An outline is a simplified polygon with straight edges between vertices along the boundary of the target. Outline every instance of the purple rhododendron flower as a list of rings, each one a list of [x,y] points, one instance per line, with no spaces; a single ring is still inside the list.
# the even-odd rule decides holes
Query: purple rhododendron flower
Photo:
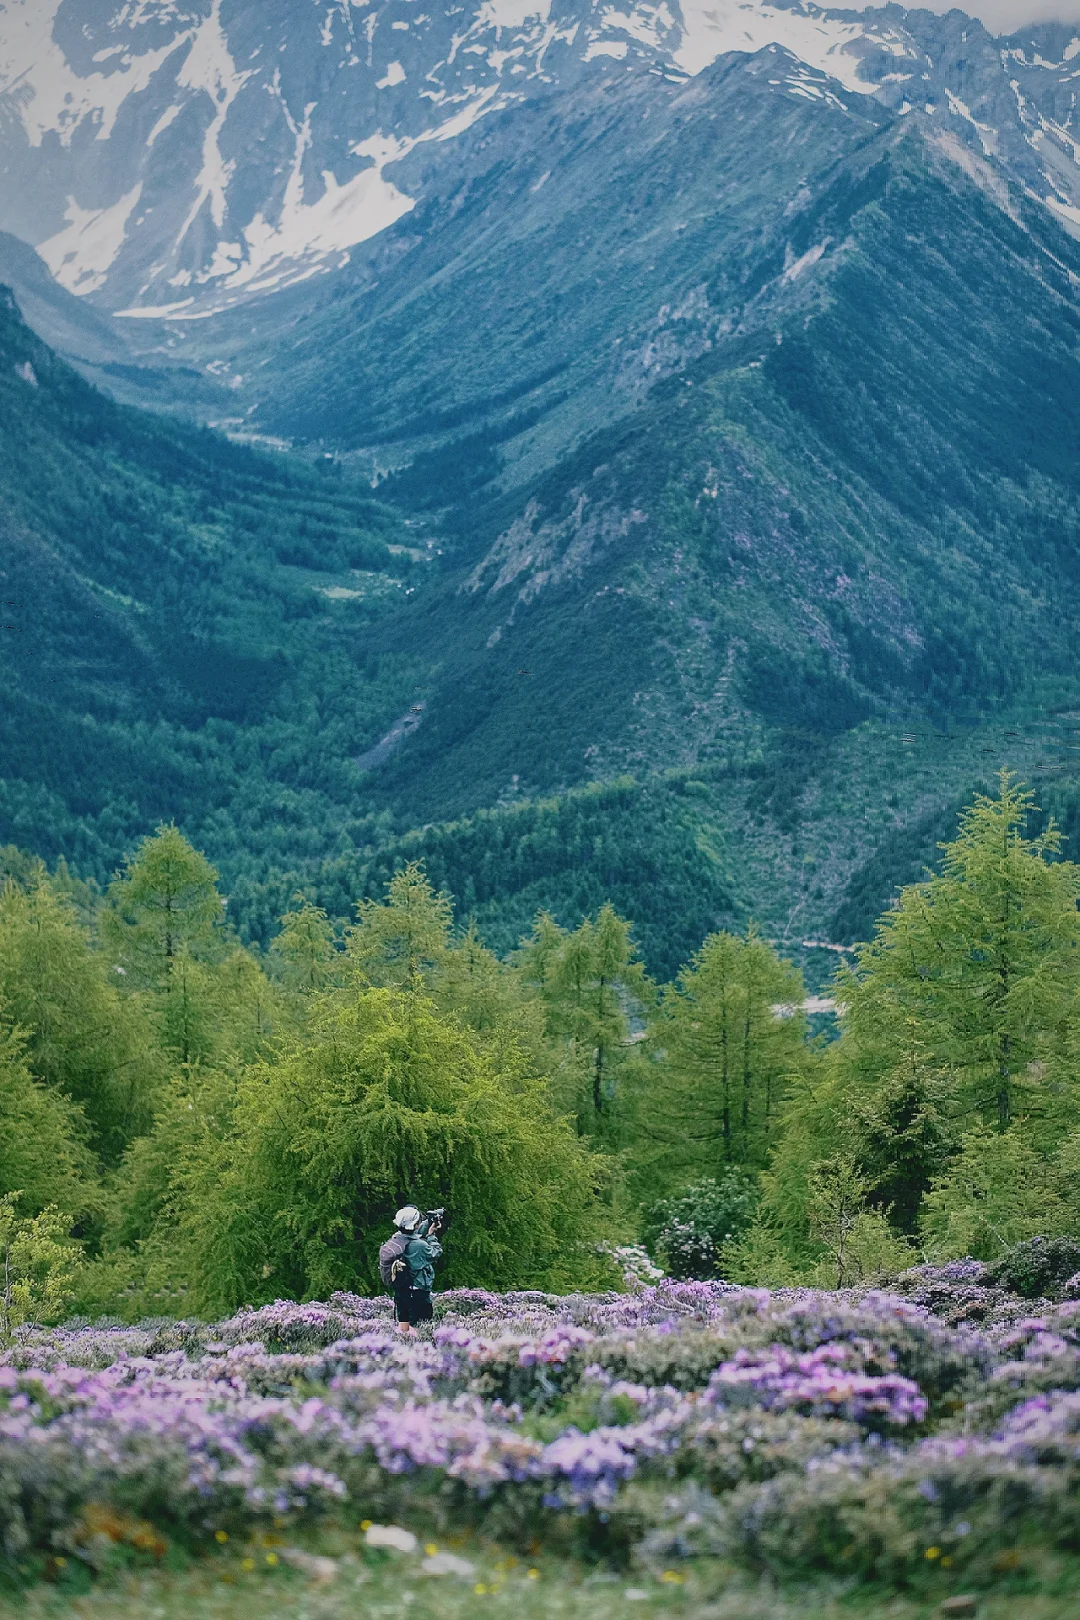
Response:
[[[982,1506],[1005,1479],[1013,1501],[1038,1503],[1041,1520],[1079,1532],[1080,1450],[1080,1304],[1067,1303],[1035,1318],[1013,1303],[976,1327],[966,1315],[973,1292],[994,1303],[976,1262],[910,1273],[914,1299],[882,1292],[744,1289],[717,1282],[656,1282],[628,1294],[568,1295],[459,1289],[436,1297],[435,1329],[404,1340],[395,1332],[389,1300],[337,1293],[327,1303],[276,1301],[209,1326],[196,1322],[23,1328],[0,1356],[0,1542],[8,1560],[79,1544],[72,1527],[88,1504],[107,1504],[205,1536],[216,1526],[369,1507],[381,1480],[404,1500],[521,1497],[515,1512],[616,1512],[631,1480],[695,1481],[701,1498],[680,1524],[676,1550],[708,1531],[722,1551],[798,1544],[800,1517],[855,1500],[877,1478],[916,1528],[926,1514],[937,1545],[977,1548],[986,1532]],[[977,1389],[967,1433],[949,1415],[949,1401]]]

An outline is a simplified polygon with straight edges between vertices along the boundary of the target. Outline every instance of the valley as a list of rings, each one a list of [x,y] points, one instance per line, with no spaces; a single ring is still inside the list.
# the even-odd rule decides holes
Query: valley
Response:
[[[920,875],[963,804],[1007,762],[1070,827],[1080,795],[1071,749],[1077,596],[1076,356],[1080,172],[1069,132],[1077,45],[1069,28],[1047,24],[1002,42],[963,15],[729,0],[715,8],[417,10],[416,0],[290,7],[210,0],[131,5],[9,5],[0,30],[9,118],[0,190],[0,268],[32,328],[114,407],[9,330],[11,409],[33,411],[10,437],[8,508],[66,581],[71,636],[49,652],[7,633],[13,686],[0,794],[0,837],[104,881],[134,839],[174,816],[221,867],[237,926],[263,943],[296,888],[341,916],[417,851],[503,952],[546,897],[568,924],[616,893],[658,971],[671,971],[710,927],[754,918],[822,984],[842,947],[863,936],[897,885]],[[42,455],[118,528],[106,547],[66,507],[36,509],[32,465]],[[64,380],[64,405],[25,431],[40,403],[12,367]],[[621,834],[584,845],[580,830],[611,797]],[[464,852],[491,845],[501,875],[478,885]],[[150,536],[131,493],[153,463]],[[540,866],[516,844],[543,843]]]

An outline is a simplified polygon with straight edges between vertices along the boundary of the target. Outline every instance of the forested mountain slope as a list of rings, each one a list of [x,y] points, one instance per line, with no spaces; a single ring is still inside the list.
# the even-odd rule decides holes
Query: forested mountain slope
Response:
[[[205,376],[207,412],[273,432],[364,450],[374,467],[395,467],[470,430],[530,475],[599,423],[636,404],[643,385],[741,318],[739,258],[856,139],[860,121],[915,117],[1020,188],[1068,230],[1080,230],[1080,169],[1069,130],[1077,70],[1073,30],[1044,23],[1001,41],[959,10],[942,17],[917,9],[832,10],[804,0],[744,0],[609,8],[583,0],[515,0],[420,9],[410,0],[361,5],[334,0],[194,0],[126,6],[107,0],[12,0],[0,20],[0,96],[6,116],[0,159],[0,224],[34,245],[59,284],[99,312],[187,399],[194,390],[176,360]],[[500,455],[477,455],[474,481],[496,471]],[[747,65],[777,93],[765,101],[741,71]]]
[[[763,239],[776,233],[806,188],[816,196],[822,176],[892,119],[868,96],[838,96],[832,82],[774,46],[754,56],[727,56],[687,83],[644,74],[579,86],[487,120],[455,142],[453,165],[444,154],[412,156],[425,201],[382,244],[377,262],[343,271],[330,298],[303,319],[285,349],[283,390],[256,410],[270,430],[368,450],[376,463],[415,457],[402,488],[423,505],[443,506],[475,489],[554,464],[589,431],[638,407],[651,384],[737,327]],[[221,326],[221,338],[238,326],[238,314]],[[205,344],[213,324],[190,342]]]
[[[348,825],[359,777],[350,761],[413,689],[415,659],[370,648],[370,625],[425,567],[386,545],[412,538],[392,512],[334,472],[263,454],[117,406],[84,382],[28,331],[9,292],[0,301],[0,680],[0,841],[19,842],[52,860],[63,853],[87,873],[106,878],[126,848],[158,820],[176,817],[202,836],[235,880],[255,850],[256,867],[336,850]]]
[[[404,487],[411,497],[438,507],[479,487],[518,484],[554,465],[590,431],[639,407],[654,382],[756,322],[761,286],[777,277],[764,250],[792,239],[834,180],[834,171],[879,130],[913,124],[986,186],[1022,199],[1032,216],[1077,235],[1080,172],[1067,128],[1076,75],[1067,30],[1044,29],[1038,43],[1009,50],[960,12],[944,20],[910,12],[896,38],[862,58],[858,72],[812,66],[781,42],[722,56],[687,79],[650,71],[560,85],[483,119],[448,145],[419,144],[395,165],[417,203],[399,222],[353,251],[348,267],[304,291],[203,321],[174,322],[170,341],[193,357],[227,353],[241,382],[235,396],[264,428],[357,451],[378,472],[412,462]],[[281,359],[270,387],[258,362],[268,344]],[[840,248],[823,236],[806,248]],[[754,20],[770,8],[744,7]]]
[[[1078,308],[1073,285],[1080,254],[1070,239],[981,186],[921,131],[888,129],[836,171],[814,205],[787,222],[745,272],[764,287],[744,328],[653,389],[648,404],[526,490],[470,512],[466,568],[453,593],[429,605],[432,637],[443,633],[455,675],[400,759],[400,789],[418,815],[491,799],[515,774],[530,787],[632,765],[735,764],[772,732],[825,740],[897,705],[938,717],[973,717],[1009,701],[1037,675],[1070,672],[1076,583]]]
[[[858,938],[899,880],[915,876],[957,807],[1006,760],[1071,804],[1078,567],[1080,172],[1069,133],[1078,47],[1070,30],[1047,26],[1002,42],[965,17],[730,0],[716,7],[442,11],[315,4],[293,31],[286,5],[217,0],[133,8],[50,0],[36,21],[21,3],[0,20],[10,68],[0,218],[36,244],[55,277],[53,300],[15,246],[7,256],[60,342],[131,397],[160,397],[234,426],[305,442],[305,462],[155,423],[95,395],[6,313],[0,396],[10,624],[0,835],[103,874],[159,818],[173,815],[222,868],[238,920],[264,936],[297,883],[339,915],[419,852],[504,944],[545,897],[567,921],[616,892],[667,972],[715,922],[755,915],[788,947]]]
[[[1046,712],[1073,706],[1077,577],[1077,248],[1069,237],[932,133],[906,123],[874,134],[745,266],[746,282],[760,286],[741,329],[655,385],[641,410],[594,436],[553,472],[488,505],[473,500],[460,541],[463,565],[452,586],[421,609],[425,640],[444,660],[423,727],[381,772],[382,786],[409,821],[628,771],[673,770],[704,778],[754,871],[746,891],[761,905],[760,862],[779,863],[767,907],[775,917],[782,889],[813,874],[802,917],[825,929],[878,837],[961,797],[988,763],[1062,764]],[[756,825],[767,849],[750,854]]]
[[[463,853],[489,837],[448,830],[440,859],[464,909],[486,914],[502,944],[545,898],[570,920],[605,892],[641,918],[657,963],[680,960],[709,926],[755,913],[785,944],[856,937],[899,879],[916,874],[950,812],[1006,758],[1035,775],[1063,767],[1051,710],[1072,708],[1077,569],[1076,245],[1045,213],[927,125],[885,118],[869,103],[867,117],[836,109],[851,148],[768,227],[746,232],[716,274],[739,283],[744,315],[737,330],[714,334],[551,470],[504,492],[475,485],[427,517],[422,464],[384,490],[422,513],[412,528],[327,463],[321,472],[119,410],[67,371],[7,311],[3,379],[11,595],[2,836],[103,872],[159,817],[176,816],[223,867],[239,920],[264,935],[297,881],[342,915],[359,892],[377,891],[392,860],[433,851],[429,836],[378,853],[387,835],[504,804],[486,827],[503,847],[523,822],[498,820],[523,800],[627,776],[655,786],[622,790],[616,865],[576,833],[577,810],[542,819],[549,856],[471,883]],[[714,98],[737,81],[739,106],[784,146],[797,146],[799,107],[752,62],[718,67]],[[668,861],[680,874],[662,907],[655,873]],[[476,460],[459,444],[452,462],[467,481]],[[48,618],[26,618],[25,602],[50,602]]]

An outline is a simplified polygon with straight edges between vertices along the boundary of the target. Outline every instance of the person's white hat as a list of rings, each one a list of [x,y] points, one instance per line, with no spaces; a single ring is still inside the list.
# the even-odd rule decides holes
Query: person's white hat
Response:
[[[418,1226],[421,1220],[421,1212],[414,1206],[405,1206],[399,1209],[394,1218],[394,1225],[402,1231],[412,1231]]]

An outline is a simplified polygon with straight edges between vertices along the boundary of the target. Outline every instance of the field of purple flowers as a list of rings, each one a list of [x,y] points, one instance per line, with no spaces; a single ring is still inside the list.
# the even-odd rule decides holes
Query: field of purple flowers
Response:
[[[337,1293],[327,1304],[277,1303],[209,1326],[193,1322],[22,1330],[0,1359],[0,1533],[6,1578],[22,1582],[76,1563],[92,1571],[163,1558],[173,1546],[197,1552],[234,1538],[332,1523],[395,1523],[432,1533],[480,1526],[510,1545],[583,1552],[657,1572],[711,1557],[782,1577],[819,1571],[905,1586],[943,1570],[979,1586],[1010,1577],[1034,1550],[1080,1543],[1080,1302],[1026,1302],[989,1285],[985,1266],[966,1262],[906,1274],[896,1292],[761,1291],[713,1283],[664,1283],[629,1294],[567,1297],[458,1291],[439,1296],[434,1329],[407,1341],[393,1331],[387,1301]]]

